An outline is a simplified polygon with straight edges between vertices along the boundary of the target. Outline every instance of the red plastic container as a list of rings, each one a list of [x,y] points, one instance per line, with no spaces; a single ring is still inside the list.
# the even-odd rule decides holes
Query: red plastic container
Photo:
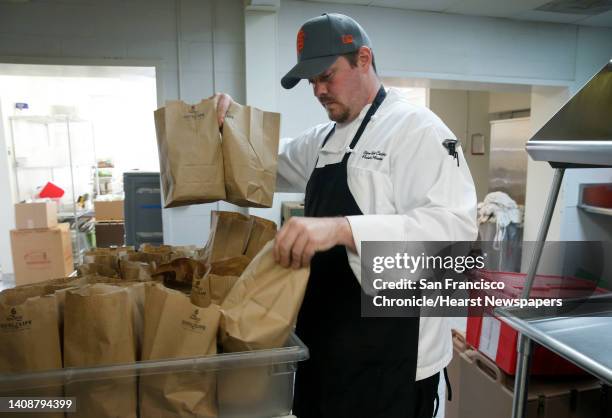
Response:
[[[511,375],[516,374],[518,332],[494,316],[491,311],[486,311],[481,315],[468,317],[466,337],[467,343],[494,361],[505,372]],[[607,291],[596,287],[595,283],[580,278],[539,275],[535,279],[530,295],[531,298],[558,298],[562,299],[584,297],[597,293],[607,293]],[[532,353],[530,374],[535,375],[571,375],[584,374],[585,372],[576,366],[542,346],[535,344]],[[496,297],[503,297],[516,298],[520,297],[523,290],[526,274],[507,272],[501,272],[481,270],[476,273],[474,279],[481,279],[487,281],[502,281],[505,285],[505,290],[493,292]],[[488,296],[493,293],[487,290]]]

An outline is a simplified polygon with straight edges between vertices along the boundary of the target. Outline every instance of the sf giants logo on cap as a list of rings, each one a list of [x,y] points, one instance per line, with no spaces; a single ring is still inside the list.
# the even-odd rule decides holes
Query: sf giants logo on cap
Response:
[[[304,40],[305,36],[304,31],[303,29],[300,29],[297,35],[297,40],[296,44],[297,48],[297,53],[300,55],[304,47]]]

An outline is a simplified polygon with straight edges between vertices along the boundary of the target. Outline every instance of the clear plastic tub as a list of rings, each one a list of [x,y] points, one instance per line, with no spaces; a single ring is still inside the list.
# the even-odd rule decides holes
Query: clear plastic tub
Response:
[[[298,337],[292,334],[284,348],[237,353],[229,353],[202,357],[140,362],[133,364],[80,368],[67,368],[34,373],[0,374],[0,396],[29,396],[33,397],[70,396],[75,392],[85,390],[89,394],[97,391],[104,394],[95,402],[116,402],[116,398],[125,398],[125,390],[138,392],[148,379],[162,379],[188,381],[192,382],[202,376],[202,381],[214,374],[217,387],[218,418],[232,418],[279,417],[289,415],[292,407],[294,379],[298,362],[308,359],[309,355],[308,349]],[[167,416],[194,417],[184,410],[179,414],[168,413]],[[78,416],[80,403],[85,408],[85,402],[80,402],[78,395],[76,400]]]

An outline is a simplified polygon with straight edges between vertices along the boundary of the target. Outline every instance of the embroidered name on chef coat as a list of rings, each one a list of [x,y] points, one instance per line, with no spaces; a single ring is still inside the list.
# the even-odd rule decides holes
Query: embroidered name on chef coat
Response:
[[[387,154],[385,152],[379,151],[363,151],[362,158],[361,156],[362,159],[371,160],[377,160],[382,161]]]

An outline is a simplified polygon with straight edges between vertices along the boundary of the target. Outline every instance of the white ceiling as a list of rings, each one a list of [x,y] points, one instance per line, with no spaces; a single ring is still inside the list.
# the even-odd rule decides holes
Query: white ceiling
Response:
[[[302,0],[313,2],[349,4],[376,7],[383,7],[413,10],[449,13],[457,14],[505,18],[521,20],[566,23],[589,26],[612,27],[612,10],[596,15],[591,15],[568,13],[561,13],[537,10],[535,9],[550,2],[552,0],[333,0],[329,1],[315,0]],[[583,3],[607,3],[607,0],[583,0]]]

